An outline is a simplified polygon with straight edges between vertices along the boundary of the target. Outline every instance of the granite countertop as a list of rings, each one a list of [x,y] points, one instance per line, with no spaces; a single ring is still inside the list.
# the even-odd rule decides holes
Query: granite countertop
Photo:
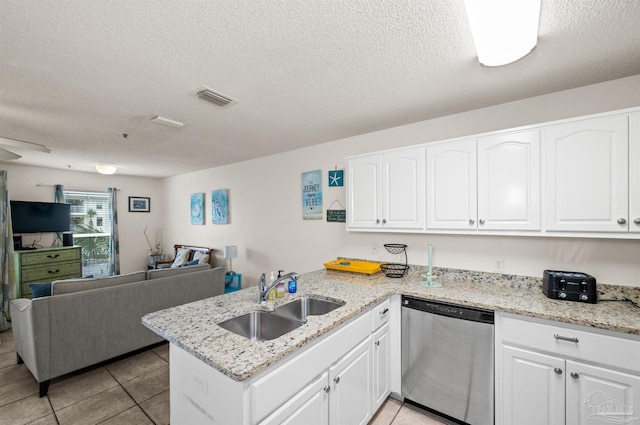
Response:
[[[408,295],[505,312],[626,333],[640,336],[640,309],[627,302],[602,302],[591,304],[547,299],[541,291],[541,279],[527,277],[434,268],[435,279],[443,287],[429,288],[422,286],[424,267],[412,267],[404,278],[397,279],[387,278],[384,274],[366,275],[330,270],[321,270],[301,275],[298,281],[298,290],[296,294],[269,303],[263,307],[257,304],[257,291],[255,287],[151,313],[142,318],[144,325],[168,340],[234,380],[241,381],[250,377],[393,294]],[[310,295],[325,299],[346,301],[345,305],[323,316],[309,316],[306,324],[272,341],[253,341],[220,328],[216,323],[255,310],[270,310],[295,298]],[[598,284],[599,299],[629,299],[640,303],[640,288]]]

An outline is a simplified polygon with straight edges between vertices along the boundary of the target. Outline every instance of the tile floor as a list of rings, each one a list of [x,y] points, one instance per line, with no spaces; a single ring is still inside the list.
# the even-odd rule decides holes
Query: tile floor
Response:
[[[110,425],[169,425],[169,386],[168,343],[79,373],[68,375],[52,381],[47,397],[38,398],[38,384],[24,364],[17,365],[11,330],[0,333],[0,425],[91,425],[95,424]],[[369,425],[440,425],[445,423],[432,418],[412,407],[390,397],[371,421]]]

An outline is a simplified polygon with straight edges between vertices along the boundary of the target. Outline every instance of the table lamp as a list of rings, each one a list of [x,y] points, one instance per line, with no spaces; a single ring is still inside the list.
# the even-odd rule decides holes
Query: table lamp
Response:
[[[223,254],[225,259],[229,259],[229,270],[226,274],[230,275],[235,273],[232,269],[232,260],[233,258],[237,258],[237,246],[224,246],[224,252]]]

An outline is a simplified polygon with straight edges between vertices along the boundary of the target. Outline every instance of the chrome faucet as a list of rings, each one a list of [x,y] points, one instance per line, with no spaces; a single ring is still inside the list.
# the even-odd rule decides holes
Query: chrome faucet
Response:
[[[269,285],[266,284],[266,276],[264,272],[260,277],[258,283],[258,304],[265,304],[267,300],[268,292],[278,284],[285,281],[286,279],[290,278],[297,281],[299,276],[297,272],[291,272],[286,274],[279,277],[275,280]]]

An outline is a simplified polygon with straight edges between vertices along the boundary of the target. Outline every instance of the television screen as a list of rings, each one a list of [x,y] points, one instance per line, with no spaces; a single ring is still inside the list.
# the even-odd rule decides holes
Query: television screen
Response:
[[[10,201],[12,225],[13,233],[61,232],[70,231],[70,205],[63,203],[31,202],[22,201]]]

